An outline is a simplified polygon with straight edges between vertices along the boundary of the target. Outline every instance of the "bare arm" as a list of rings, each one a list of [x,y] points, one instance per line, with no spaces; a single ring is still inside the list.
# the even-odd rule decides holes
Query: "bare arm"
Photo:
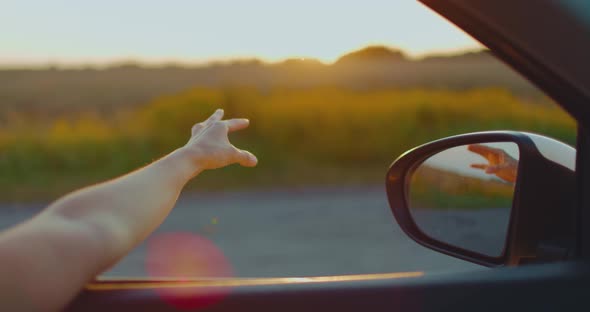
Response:
[[[221,120],[224,111],[219,110],[207,120],[193,126],[191,140],[184,146],[150,165],[119,178],[77,191],[59,199],[38,215],[29,221],[0,234],[0,290],[3,298],[0,302],[0,310],[60,310],[95,276],[113,264],[149,235],[165,218],[173,207],[182,188],[190,179],[204,170],[218,168],[234,163],[239,163],[244,166],[256,166],[257,160],[251,153],[237,149],[228,142],[227,133],[248,127],[248,121],[244,119]]]

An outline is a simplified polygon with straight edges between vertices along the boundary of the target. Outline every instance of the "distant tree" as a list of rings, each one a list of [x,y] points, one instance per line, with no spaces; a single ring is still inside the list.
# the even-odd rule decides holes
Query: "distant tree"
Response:
[[[356,63],[379,62],[379,63],[386,62],[398,62],[407,60],[407,56],[401,50],[387,47],[383,46],[370,46],[344,55],[338,59],[335,63],[336,65],[345,64]]]

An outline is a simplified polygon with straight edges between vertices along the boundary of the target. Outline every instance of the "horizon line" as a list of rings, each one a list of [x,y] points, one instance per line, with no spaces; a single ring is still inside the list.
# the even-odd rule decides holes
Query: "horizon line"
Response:
[[[86,57],[72,58],[66,60],[58,58],[33,59],[26,61],[17,59],[8,62],[0,57],[0,70],[37,69],[47,69],[51,68],[66,69],[103,69],[127,65],[136,65],[142,67],[165,67],[169,66],[190,67],[203,67],[236,63],[243,62],[259,62],[268,65],[279,64],[291,60],[297,60],[317,62],[327,66],[335,64],[342,56],[372,47],[384,47],[393,51],[400,51],[410,60],[417,61],[431,57],[451,57],[469,53],[487,51],[486,47],[475,47],[471,46],[448,49],[438,49],[417,53],[411,53],[401,48],[389,45],[379,44],[372,44],[363,46],[359,48],[350,50],[342,54],[333,60],[325,60],[309,56],[294,56],[279,58],[266,58],[258,56],[237,56],[215,57],[207,59],[196,59],[177,57],[157,57],[123,56],[99,58]]]

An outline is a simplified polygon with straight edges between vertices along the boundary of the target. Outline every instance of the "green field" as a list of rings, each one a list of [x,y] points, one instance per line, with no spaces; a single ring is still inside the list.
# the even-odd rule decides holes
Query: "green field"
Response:
[[[189,137],[192,124],[205,118],[218,107],[225,108],[227,117],[245,117],[251,119],[251,128],[231,136],[236,146],[252,150],[259,158],[259,167],[255,169],[231,167],[215,172],[207,172],[190,185],[191,189],[218,190],[223,189],[337,184],[382,183],[387,168],[394,159],[407,149],[434,139],[471,131],[502,129],[526,130],[551,136],[571,144],[575,143],[575,122],[554,105],[521,97],[501,88],[482,88],[466,90],[449,90],[428,88],[373,90],[358,90],[340,87],[319,86],[307,88],[203,87],[161,97],[143,104],[103,114],[93,109],[70,111],[41,119],[37,114],[15,113],[0,125],[0,201],[31,201],[47,199],[77,187],[110,178],[146,164],[182,145]]]
[[[408,199],[410,209],[462,210],[465,209],[471,210],[475,209],[504,208],[511,208],[514,194],[514,184],[495,179],[491,176],[487,179],[476,178],[464,175],[458,174],[452,171],[446,171],[422,164],[413,174],[409,186]]]

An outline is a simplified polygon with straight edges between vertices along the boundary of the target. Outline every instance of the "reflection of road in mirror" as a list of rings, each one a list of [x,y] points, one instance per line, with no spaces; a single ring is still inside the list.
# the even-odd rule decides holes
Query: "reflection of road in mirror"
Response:
[[[426,209],[425,208],[412,210],[412,215],[416,222],[422,229],[428,229],[428,235],[441,241],[486,255],[497,256],[501,254],[505,245],[506,233],[510,216],[510,208],[497,208],[479,209],[474,211],[458,210],[446,210]]]
[[[518,165],[519,153],[517,144],[510,142],[496,142],[492,143],[463,145],[447,149],[432,156],[422,163],[413,173],[409,187],[409,209],[416,224],[424,234],[443,242],[490,256],[500,256],[503,251],[509,222]]]

